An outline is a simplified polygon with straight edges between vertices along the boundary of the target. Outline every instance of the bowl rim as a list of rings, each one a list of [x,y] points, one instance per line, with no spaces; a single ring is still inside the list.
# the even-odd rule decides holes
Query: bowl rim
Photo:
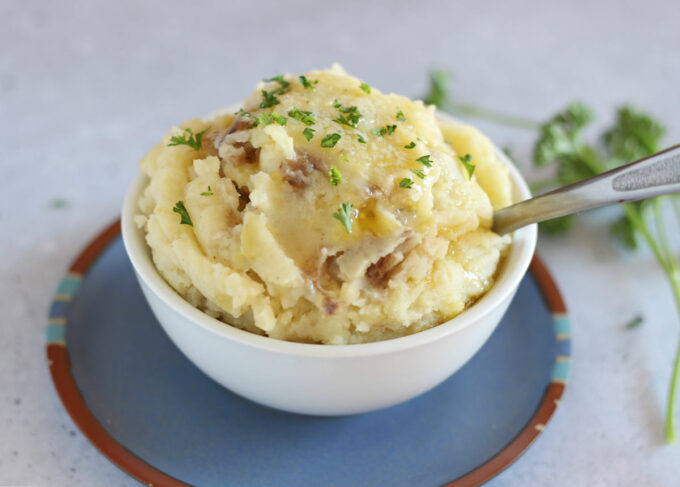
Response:
[[[327,359],[361,357],[401,352],[437,341],[471,326],[502,303],[516,290],[527,271],[535,251],[537,239],[537,225],[533,224],[515,231],[511,248],[500,272],[491,288],[470,307],[451,319],[431,328],[401,337],[374,342],[341,345],[311,344],[287,341],[259,335],[237,328],[210,316],[192,305],[177,293],[162,277],[152,262],[150,250],[141,231],[134,222],[134,216],[138,214],[137,203],[139,196],[148,183],[148,176],[138,171],[124,198],[121,220],[121,227],[124,246],[137,276],[163,304],[186,320],[219,337],[251,347],[292,356],[322,357]],[[516,166],[492,143],[497,156],[509,169],[515,201],[519,201],[532,197],[529,187]],[[208,120],[221,114],[234,111],[234,104],[229,107],[212,112],[203,119]],[[436,116],[446,122],[463,123],[449,115],[436,111]]]

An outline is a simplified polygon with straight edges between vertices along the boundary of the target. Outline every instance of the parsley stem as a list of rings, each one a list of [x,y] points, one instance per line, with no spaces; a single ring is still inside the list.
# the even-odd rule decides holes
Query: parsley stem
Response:
[[[536,131],[540,128],[541,124],[537,121],[522,117],[512,115],[468,104],[463,104],[451,103],[446,108],[451,111],[459,114],[484,120],[497,124],[524,130]]]
[[[633,225],[643,236],[649,245],[657,260],[664,270],[670,282],[678,313],[680,314],[680,277],[673,255],[669,254],[667,259],[648,228],[638,210],[631,204],[626,203],[622,205],[627,217]],[[676,405],[677,385],[680,378],[680,341],[679,341],[674,362],[667,404],[665,436],[668,443],[673,443],[676,441],[674,421]],[[657,219],[656,221],[657,227],[662,228],[661,211],[656,212]],[[665,233],[662,238],[660,233],[660,239],[665,239]]]

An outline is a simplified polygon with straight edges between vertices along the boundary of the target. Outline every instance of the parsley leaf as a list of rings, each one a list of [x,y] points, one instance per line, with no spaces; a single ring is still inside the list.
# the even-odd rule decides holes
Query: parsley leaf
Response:
[[[194,226],[188,212],[183,202],[184,201],[178,201],[173,208],[173,212],[177,213],[181,216],[180,224],[185,224],[190,226]]]
[[[342,114],[332,121],[352,127],[356,128],[359,121],[363,116],[358,110],[358,106],[352,106],[346,107],[341,104],[336,98],[333,103],[333,105]]]
[[[340,204],[339,208],[337,212],[333,213],[333,218],[337,219],[344,227],[349,235],[352,231],[352,220],[351,215],[353,207],[349,201],[344,203]]]
[[[274,121],[272,117],[269,113],[265,112],[262,112],[259,116],[255,118],[253,122],[252,127],[255,127],[260,125],[264,127],[270,124]]]
[[[631,320],[626,324],[626,329],[633,329],[638,327],[642,324],[644,320],[642,316],[638,315]]]
[[[367,83],[363,82],[360,85],[361,91],[362,89],[365,93],[370,94],[371,92],[371,88]]]
[[[420,157],[415,160],[420,163],[427,167],[431,167],[432,165],[432,159],[431,161],[430,156],[429,154]]]
[[[305,137],[307,141],[310,141],[314,136],[315,129],[306,128],[302,131],[303,136]]]
[[[430,71],[430,85],[428,94],[423,98],[423,102],[427,105],[434,105],[439,108],[443,108],[447,104],[449,96],[447,87],[450,80],[450,72],[439,69]]]
[[[404,122],[406,121],[406,118],[404,114],[401,109],[399,109],[396,115],[396,117],[397,121]]]
[[[296,107],[292,107],[294,108],[288,112],[288,116],[297,120],[301,122],[306,126],[310,126],[315,124],[315,120],[313,116],[311,111],[307,111],[301,110]]]
[[[423,179],[425,178],[425,174],[424,174],[423,170],[419,169],[410,169],[410,171],[420,178]]]
[[[298,77],[304,89],[314,91],[316,86],[319,82],[318,80],[308,80],[305,75],[301,75]]]
[[[287,118],[279,114],[275,111],[273,111],[271,115],[271,118],[278,124],[282,126],[285,126],[287,122]]]
[[[358,134],[357,137],[358,142],[364,144],[368,143],[365,140],[362,135]]]
[[[211,189],[211,186],[209,185],[206,191],[200,193],[201,196],[211,196],[214,194]]]
[[[406,188],[407,189],[411,188],[413,184],[413,180],[409,178],[404,178],[399,182],[399,186],[402,188]]]
[[[476,166],[476,165],[471,164],[470,161],[472,160],[472,156],[469,154],[464,155],[466,156],[456,156],[459,160],[464,166],[468,174],[469,179],[471,179],[475,170]]]
[[[403,147],[407,149],[411,149],[415,148],[416,144],[415,141],[412,141],[407,145]]]
[[[279,75],[268,79],[263,80],[269,82],[277,82],[280,86],[280,88],[274,91],[274,93],[281,94],[282,94],[289,90],[290,82],[286,81],[283,75]]]
[[[329,173],[329,178],[331,185],[336,186],[337,186],[342,183],[342,175],[339,170],[336,166],[332,165],[330,168]]]
[[[203,135],[207,132],[207,129],[195,134],[193,132],[191,128],[186,128],[181,136],[172,136],[168,145],[169,146],[186,145],[192,148],[197,151],[201,149]]]
[[[371,133],[380,137],[384,137],[385,135],[389,135],[393,134],[397,127],[396,125],[388,125],[384,127],[379,127],[372,130]]]
[[[280,103],[280,100],[276,97],[274,92],[269,92],[265,90],[262,90],[262,95],[263,99],[259,106],[262,108],[268,108],[276,105]]]
[[[341,136],[338,132],[333,134],[329,134],[324,137],[321,142],[321,147],[327,148],[331,148],[335,146],[339,140],[340,140]]]

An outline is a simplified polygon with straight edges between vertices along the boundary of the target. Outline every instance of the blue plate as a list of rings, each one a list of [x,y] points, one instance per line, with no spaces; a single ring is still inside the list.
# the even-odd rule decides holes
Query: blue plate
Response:
[[[278,485],[386,485],[398,486],[479,485],[511,464],[544,429],[563,391],[569,368],[569,325],[560,296],[540,260],[535,259],[503,321],[479,353],[455,375],[425,395],[382,411],[347,417],[313,417],[285,413],[254,404],[221,387],[199,371],[175,347],[157,323],[142,294],[125,253],[116,223],[99,236],[76,261],[58,289],[50,314],[47,351],[52,378],[66,408],[86,436],[117,465],[145,483],[154,485],[241,486]]]

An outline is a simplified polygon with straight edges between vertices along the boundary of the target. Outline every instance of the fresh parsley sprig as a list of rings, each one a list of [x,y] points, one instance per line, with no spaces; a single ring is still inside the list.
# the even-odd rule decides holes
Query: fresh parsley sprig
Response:
[[[207,132],[207,129],[195,134],[191,128],[185,128],[181,136],[180,135],[172,136],[170,139],[170,143],[166,144],[169,146],[187,145],[197,151],[201,149],[203,135]]]
[[[333,218],[337,219],[343,226],[348,234],[351,234],[352,230],[352,214],[353,206],[349,201],[344,203],[340,204],[338,211],[333,213]]]

